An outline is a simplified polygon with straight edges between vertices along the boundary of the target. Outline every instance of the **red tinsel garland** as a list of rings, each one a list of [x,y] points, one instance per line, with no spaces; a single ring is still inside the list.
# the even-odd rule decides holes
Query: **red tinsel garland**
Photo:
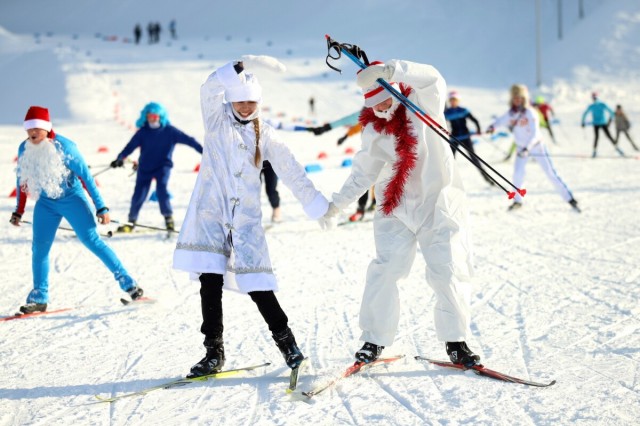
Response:
[[[377,117],[374,113],[372,108],[365,108],[359,117],[359,121],[364,128],[368,124],[372,124],[375,131],[382,134],[394,136],[396,141],[395,148],[397,159],[393,166],[394,174],[387,185],[384,191],[384,202],[381,206],[382,212],[386,215],[390,215],[394,209],[398,206],[403,195],[406,182],[417,161],[417,155],[416,151],[417,139],[411,132],[412,128],[410,119],[407,115],[405,106],[401,104],[397,108],[390,120]],[[411,87],[401,83],[400,86],[401,92],[406,98],[412,91]]]

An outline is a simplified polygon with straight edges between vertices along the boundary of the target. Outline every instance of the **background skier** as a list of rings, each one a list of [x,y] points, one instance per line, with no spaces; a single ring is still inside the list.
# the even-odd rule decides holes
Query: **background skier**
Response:
[[[125,159],[138,148],[140,148],[136,181],[128,216],[129,224],[122,225],[118,228],[118,232],[131,232],[135,226],[140,210],[148,195],[152,180],[156,180],[156,193],[161,214],[165,219],[165,225],[168,230],[175,230],[172,205],[167,187],[173,165],[172,156],[176,144],[180,143],[190,146],[199,153],[203,152],[202,145],[196,140],[170,124],[165,108],[159,103],[151,102],[144,107],[136,124],[138,130],[112,163],[111,167],[123,167]]]

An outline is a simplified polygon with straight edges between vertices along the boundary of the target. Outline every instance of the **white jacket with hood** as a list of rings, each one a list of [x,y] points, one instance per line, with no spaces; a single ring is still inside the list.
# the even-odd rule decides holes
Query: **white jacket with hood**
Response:
[[[257,79],[244,71],[237,75],[232,62],[228,63],[211,74],[201,88],[201,105],[205,129],[204,150],[200,169],[174,253],[173,267],[196,274],[203,273],[225,274],[225,287],[243,292],[277,290],[277,283],[272,268],[261,220],[261,191],[260,168],[256,167],[254,160],[256,141],[254,123],[241,124],[233,115],[231,103],[225,101],[225,90],[236,88],[250,80],[257,85]],[[302,204],[307,215],[314,220],[322,217],[328,209],[328,202],[308,178],[303,167],[297,162],[287,146],[278,141],[275,130],[268,124],[260,119],[260,136],[259,145],[263,160],[268,160],[279,178]]]

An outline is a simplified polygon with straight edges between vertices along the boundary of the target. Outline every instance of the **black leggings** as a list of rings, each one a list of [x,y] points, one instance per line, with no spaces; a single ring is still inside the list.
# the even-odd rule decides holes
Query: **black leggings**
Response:
[[[222,337],[223,333],[223,320],[222,297],[223,278],[222,274],[204,273],[200,275],[201,288],[200,291],[203,322],[201,327],[201,331],[205,336],[206,339],[213,339]],[[286,328],[288,323],[288,319],[281,307],[273,291],[257,291],[248,293],[257,306],[262,316],[268,325],[269,329],[272,333],[280,331]]]
[[[262,173],[264,177],[265,186],[265,190],[268,197],[269,202],[272,208],[277,208],[280,204],[280,200],[279,193],[277,190],[278,177],[272,167],[269,161],[264,161],[263,166]]]
[[[612,138],[607,125],[593,125],[594,129],[595,137],[594,141],[593,150],[596,151],[599,137],[599,130],[602,129],[606,136],[611,142],[615,147],[617,142]]]

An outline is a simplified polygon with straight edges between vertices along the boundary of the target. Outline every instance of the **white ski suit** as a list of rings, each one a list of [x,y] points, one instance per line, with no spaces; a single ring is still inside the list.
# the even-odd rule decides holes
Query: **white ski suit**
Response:
[[[174,253],[173,267],[196,274],[203,273],[225,274],[225,287],[244,292],[277,290],[277,283],[272,268],[261,220],[261,208],[260,195],[261,189],[260,170],[254,163],[256,140],[253,122],[242,125],[234,117],[231,104],[224,102],[225,87],[238,87],[240,81],[231,62],[211,74],[201,88],[201,105],[205,129],[204,150],[200,169]],[[263,160],[268,160],[279,177],[301,203],[310,218],[317,219],[323,216],[328,208],[328,202],[308,178],[303,167],[297,162],[287,146],[277,140],[277,135],[270,125],[260,119],[260,147]]]
[[[337,208],[345,208],[374,183],[378,207],[373,221],[376,250],[376,257],[368,267],[360,314],[361,340],[388,347],[392,344],[398,327],[400,306],[397,281],[409,274],[419,244],[426,263],[426,280],[435,293],[436,301],[434,313],[437,336],[441,341],[463,341],[467,339],[470,320],[469,303],[472,269],[470,240],[466,197],[450,146],[409,111],[405,111],[410,120],[411,130],[417,138],[417,161],[406,182],[401,202],[388,217],[379,210],[384,201],[386,184],[394,173],[393,166],[397,159],[394,136],[376,132],[370,123],[363,128],[361,150],[354,156],[352,172],[339,192],[332,195]],[[408,98],[445,127],[444,110],[446,95],[446,82],[433,66],[398,60],[386,62],[393,65],[395,70],[390,81],[405,83],[413,89]]]
[[[518,188],[522,188],[525,176],[525,168],[530,156],[534,156],[537,162],[563,199],[568,202],[573,198],[571,191],[558,175],[551,161],[546,146],[542,140],[540,131],[539,116],[532,108],[525,108],[520,111],[512,109],[494,121],[490,126],[494,128],[503,127],[509,128],[512,132],[515,143],[517,147],[517,154],[514,167],[513,184]],[[523,197],[516,191],[515,202],[522,203]]]

